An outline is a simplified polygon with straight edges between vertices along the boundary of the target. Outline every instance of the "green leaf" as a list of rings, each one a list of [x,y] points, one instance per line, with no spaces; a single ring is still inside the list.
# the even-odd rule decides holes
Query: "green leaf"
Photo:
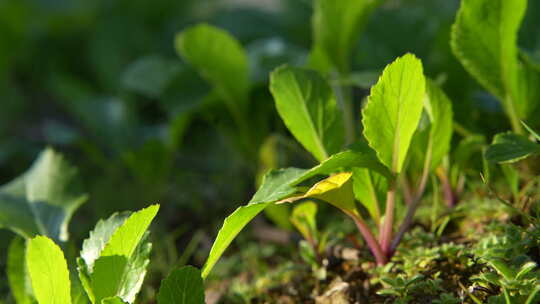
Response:
[[[62,251],[52,240],[44,236],[38,236],[28,241],[26,260],[35,296],[39,304],[71,304],[70,285],[69,274],[66,261]]]
[[[270,90],[275,100],[277,111],[287,127],[299,142],[319,161],[323,161],[330,155],[339,151],[344,143],[343,119],[330,86],[317,72],[306,69],[282,66],[272,72],[270,78]]]
[[[485,154],[486,159],[493,162],[504,163],[510,163],[518,161],[536,153],[540,153],[540,145],[533,143],[523,136],[511,133],[502,133],[495,136],[492,144],[488,148]]]
[[[422,111],[423,101],[425,90],[425,81],[421,61],[411,54],[407,54],[396,60],[385,68],[382,75],[377,83],[372,89],[366,106],[363,110],[363,117],[364,135],[370,145],[377,153],[379,159],[395,173],[400,173],[413,135],[418,125]]]
[[[426,82],[426,89],[427,97],[425,100],[424,107],[430,120],[429,142],[431,151],[431,169],[435,169],[449,152],[453,129],[453,117],[452,104],[442,89],[437,86],[434,82],[428,79]]]
[[[103,299],[116,296],[129,303],[133,303],[137,294],[141,287],[146,273],[146,268],[149,262],[149,256],[151,249],[151,245],[147,240],[148,234],[147,230],[151,222],[159,210],[159,205],[153,205],[134,213],[125,220],[125,215],[114,215],[104,222],[99,222],[89,238],[85,242],[81,253],[82,258],[79,262],[79,276],[93,303],[100,303]],[[100,258],[95,259],[98,253]]]
[[[210,82],[220,96],[226,103],[232,113],[238,117],[242,116],[248,101],[249,86],[248,71],[248,61],[245,51],[237,40],[228,33],[223,30],[207,24],[201,24],[187,28],[176,36],[175,43],[175,48],[184,60],[192,64],[205,79]]]
[[[291,215],[290,220],[306,240],[316,241],[318,232],[317,227],[316,220],[317,208],[317,204],[311,201],[307,201],[299,204],[294,207]]]
[[[375,223],[380,224],[381,216],[380,203],[386,193],[388,186],[387,180],[379,174],[366,168],[353,168],[353,188],[356,199],[367,209],[371,217],[374,219]]]
[[[314,48],[318,48],[331,63],[335,67],[341,72],[347,72],[349,68],[351,54],[355,45],[368,18],[373,10],[381,1],[375,0],[316,0],[314,4],[313,27],[313,35],[315,44]]]
[[[350,170],[355,167],[368,168],[375,171],[388,178],[392,178],[392,175],[388,168],[379,161],[374,151],[367,145],[359,142],[354,145],[348,150],[334,154],[319,165],[308,170],[297,179],[293,184],[297,184],[317,175],[327,175],[335,172],[339,169]]]
[[[270,170],[263,178],[261,187],[257,191],[250,201],[249,204],[272,202],[279,200],[295,193],[295,188],[291,186],[305,175],[308,170],[295,168],[288,168],[284,169]]]
[[[122,225],[131,214],[130,212],[124,212],[120,213],[115,213],[105,220],[99,220],[94,229],[89,233],[89,237],[83,241],[82,248],[80,255],[83,260],[89,272],[93,271],[94,262],[100,257],[102,251],[115,231]]]
[[[267,207],[270,203],[253,203],[238,208],[230,215],[225,219],[222,227],[219,231],[210,251],[209,255],[202,269],[202,277],[206,278],[210,272],[225,250],[239,233],[253,218]]]
[[[153,219],[156,215],[159,209],[159,205],[152,205],[132,214],[113,234],[103,250],[100,257],[117,255],[120,256],[130,257],[133,253],[141,240]]]
[[[125,257],[116,255],[110,256],[105,256],[98,259],[95,264],[94,271],[91,276],[92,284],[96,302],[101,298],[108,295],[115,294],[127,303],[134,303],[136,296],[140,290],[146,274],[146,269],[150,261],[149,258],[152,247],[152,244],[147,240],[147,232],[133,254],[129,259]]]
[[[71,275],[70,278],[72,283],[71,286],[71,292],[72,304],[88,304],[89,302],[89,297],[86,293],[84,288],[77,276]]]
[[[523,98],[523,90],[527,91],[523,79],[528,78],[526,69],[523,69],[518,61],[518,50],[517,45],[518,31],[526,10],[527,0],[463,0],[452,29],[451,45],[454,53],[468,72],[472,75],[492,94],[501,100],[510,116],[525,118],[532,109],[529,100]]]
[[[207,260],[202,270],[202,277],[206,278],[225,250],[244,227],[258,214],[271,204],[294,194],[298,191],[294,186],[308,179],[317,175],[334,173],[339,169],[345,169],[353,167],[372,167],[379,171],[386,176],[390,175],[387,168],[380,164],[371,150],[367,147],[357,145],[350,150],[335,154],[319,165],[309,170],[294,168],[275,170],[271,171],[265,175],[261,186],[248,205],[237,208],[233,213],[226,218],[214,242]]]
[[[294,194],[297,190],[292,186],[303,175],[307,172],[307,170],[295,168],[288,168],[286,169],[272,170],[266,174],[263,178],[261,186],[250,201],[248,205],[237,208],[234,212],[225,219],[222,227],[218,233],[202,271],[202,277],[206,278],[225,250],[244,227],[258,214],[273,202],[284,198]]]
[[[158,304],[203,304],[205,299],[204,294],[204,287],[200,269],[190,266],[183,266],[185,267],[178,268],[172,271],[166,279],[162,281],[157,297]]]
[[[353,213],[357,212],[352,185],[352,173],[348,172],[344,172],[335,174],[317,183],[308,190],[301,198],[312,198],[322,200],[348,213]]]
[[[79,206],[86,201],[87,197],[79,190],[77,178],[77,170],[66,162],[61,155],[48,148],[42,152],[29,170],[21,176],[9,183],[0,187],[0,226],[4,226],[27,238],[40,234],[48,236],[56,240],[66,241],[68,237],[68,223],[72,215]]]
[[[30,304],[35,302],[34,299],[30,279],[27,272],[27,266],[25,258],[26,254],[25,239],[16,236],[10,243],[7,256],[7,274],[9,285],[11,289],[11,292],[18,304]]]

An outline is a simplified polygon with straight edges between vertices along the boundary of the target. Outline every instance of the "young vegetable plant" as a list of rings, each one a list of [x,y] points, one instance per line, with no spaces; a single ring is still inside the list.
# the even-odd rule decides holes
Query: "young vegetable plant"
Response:
[[[520,54],[517,44],[518,32],[527,7],[527,0],[463,0],[452,29],[451,38],[451,45],[453,52],[469,73],[494,96],[500,100],[509,119],[514,132],[521,134],[523,130],[520,121],[529,118],[537,108],[540,97],[540,73],[526,60],[522,61],[518,58]]]
[[[148,239],[148,227],[160,208],[157,204],[133,213],[116,213],[106,220],[98,222],[95,228],[84,242],[81,252],[81,257],[77,259],[79,278],[89,300],[93,303],[134,303],[137,294],[141,288],[149,261],[149,256],[152,246]],[[66,260],[62,251],[54,241],[45,236],[37,236],[28,240],[27,245],[25,262],[34,297],[39,304],[59,303],[64,304],[86,302],[80,288],[73,288]],[[8,276],[13,277],[16,273],[10,272]]]
[[[231,138],[238,139],[238,146],[248,159],[254,156],[261,141],[259,132],[263,127],[254,128],[250,127],[259,122],[263,122],[264,120],[253,120],[250,114],[250,91],[252,84],[249,78],[249,72],[248,57],[240,42],[227,32],[216,27],[206,24],[198,24],[184,30],[176,36],[175,47],[179,55],[187,62],[194,66],[201,76],[210,83],[216,96],[223,101],[234,123],[235,128],[228,131],[238,135]]]
[[[319,74],[310,70],[285,66],[277,69],[271,75],[270,89],[274,97],[279,114],[292,134],[321,164],[311,169],[290,168],[270,171],[264,178],[261,186],[247,205],[239,208],[226,219],[213,245],[207,261],[202,270],[202,277],[206,278],[219,258],[243,227],[260,212],[270,205],[315,200],[330,203],[352,218],[379,266],[387,263],[394,253],[403,235],[409,227],[426,186],[429,174],[437,166],[448,151],[452,128],[451,104],[442,91],[432,82],[425,78],[420,60],[413,55],[407,54],[386,67],[378,82],[372,89],[364,110],[362,123],[367,144],[361,139],[343,150],[344,137],[342,116],[331,88]],[[396,205],[399,176],[406,167],[407,152],[412,145],[416,149],[423,148],[426,153],[422,156],[423,172],[414,199],[408,206],[408,211],[398,230],[394,231],[394,210]],[[308,183],[320,175],[329,176],[305,190]],[[386,193],[386,202],[383,206],[380,201],[380,193]],[[424,128],[418,128],[424,111]],[[371,220],[379,233],[375,235],[370,224]],[[355,199],[361,202],[360,208]]]

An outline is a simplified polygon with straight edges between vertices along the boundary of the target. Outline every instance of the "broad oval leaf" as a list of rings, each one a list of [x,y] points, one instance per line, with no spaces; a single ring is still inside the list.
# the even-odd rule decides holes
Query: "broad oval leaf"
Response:
[[[224,30],[215,27],[207,24],[200,24],[188,28],[176,35],[175,44],[176,49],[180,56],[185,60],[194,66],[204,78],[211,83],[219,95],[226,103],[230,111],[238,118],[245,114],[248,98],[249,84],[248,73],[248,61],[245,51],[237,40]]]
[[[69,165],[62,156],[52,149],[48,148],[42,151],[30,169],[25,173],[11,182],[0,187],[0,226],[4,226],[26,238],[32,237],[38,234],[45,235],[57,240],[64,241],[68,240],[68,223],[72,215],[88,197],[80,191],[77,175],[77,169]]]
[[[504,163],[510,163],[518,161],[536,153],[540,153],[540,145],[532,142],[525,137],[517,134],[509,133],[502,133],[495,136],[492,144],[488,148],[485,153],[486,159],[493,162]]]
[[[425,88],[425,80],[421,61],[411,54],[407,54],[396,60],[385,68],[382,75],[376,85],[372,87],[367,104],[363,110],[363,117],[364,135],[370,145],[377,153],[380,160],[395,173],[400,173],[413,135],[418,125],[422,111]]]
[[[26,260],[34,294],[39,304],[71,304],[71,296],[70,292],[71,288],[67,264],[62,251],[52,240],[44,236],[38,236],[28,241]]]
[[[429,168],[433,170],[438,166],[444,157],[450,151],[450,145],[453,129],[453,117],[452,104],[446,95],[438,85],[429,79],[426,79],[426,97],[424,100],[424,109],[426,126],[422,129],[422,120],[412,140],[410,150],[411,156],[409,161],[417,166],[421,171],[426,161],[426,156],[430,158]]]
[[[350,64],[350,56],[363,28],[366,23],[368,18],[373,10],[381,1],[377,0],[316,0],[314,4],[313,27],[314,49],[319,49],[322,54],[336,68],[341,72],[347,72]]]
[[[353,213],[357,212],[352,185],[352,173],[348,172],[344,172],[335,174],[317,183],[309,189],[303,197],[306,198],[312,198],[322,200],[346,212]]]
[[[178,268],[172,271],[161,283],[157,297],[158,304],[203,304],[205,299],[203,281],[200,270],[191,266],[183,266],[185,267]]]
[[[492,94],[501,100],[510,116],[525,117],[531,112],[533,107],[531,103],[536,103],[536,101],[527,97],[529,72],[526,68],[522,67],[518,61],[518,51],[517,42],[519,28],[524,17],[527,5],[527,0],[463,0],[452,28],[451,39],[452,50],[468,72],[472,75]],[[531,85],[530,89],[536,90],[537,82]]]
[[[442,89],[439,87],[432,80],[426,79],[426,92],[427,96],[424,107],[430,119],[430,128],[429,137],[431,153],[431,161],[430,163],[431,169],[435,169],[440,163],[444,157],[449,152],[453,129],[453,118],[452,103]]]
[[[341,172],[333,175],[313,185],[305,194],[297,196],[290,197],[282,200],[276,203],[289,203],[311,199],[321,200],[334,206],[348,214],[359,214],[355,204],[352,183],[352,173],[348,172]]]
[[[341,149],[344,141],[343,119],[330,86],[317,72],[306,69],[282,66],[272,72],[270,78],[270,90],[274,98],[277,110],[289,130],[295,137],[317,160],[322,161]]]

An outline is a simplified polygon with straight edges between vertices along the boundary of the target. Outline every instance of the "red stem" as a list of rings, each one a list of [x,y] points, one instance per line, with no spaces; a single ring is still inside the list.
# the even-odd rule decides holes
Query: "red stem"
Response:
[[[381,248],[386,257],[389,257],[390,251],[390,242],[392,238],[392,232],[394,215],[395,203],[395,194],[396,196],[395,190],[396,186],[395,181],[392,181],[390,185],[389,189],[387,193],[386,207],[384,220],[380,237]]]
[[[431,166],[431,162],[432,150],[430,145],[428,149],[421,178],[413,201],[408,207],[407,213],[405,218],[399,228],[398,232],[395,237],[392,241],[391,245],[387,253],[387,257],[391,258],[405,233],[410,227],[412,224],[413,217],[418,207],[427,184],[429,173]]]
[[[388,261],[387,257],[383,252],[379,244],[371,231],[360,215],[347,212],[347,213],[354,221],[371,251],[378,265],[385,265]]]
[[[449,208],[453,208],[457,203],[457,196],[454,192],[454,191],[446,174],[441,168],[440,168],[436,170],[436,173],[438,177],[441,182],[443,191],[443,194],[446,204]]]

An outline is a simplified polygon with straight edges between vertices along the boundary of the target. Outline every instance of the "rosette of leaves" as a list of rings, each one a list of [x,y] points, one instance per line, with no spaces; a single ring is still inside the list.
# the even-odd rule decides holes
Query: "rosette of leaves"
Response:
[[[87,303],[86,297],[93,303],[133,303],[141,287],[149,260],[149,254],[151,246],[147,239],[148,234],[147,229],[159,209],[159,205],[153,205],[140,211],[129,214],[115,214],[105,221],[100,221],[84,243],[78,263],[79,274],[86,296],[82,288],[76,288],[76,282],[71,282],[68,268],[62,249],[51,239],[45,236],[36,236],[28,241],[25,259],[34,297],[39,304],[58,304]]]
[[[28,277],[28,266],[25,257],[27,253],[27,240],[38,235],[42,235],[59,242],[66,242],[69,236],[68,231],[68,225],[73,213],[87,200],[87,195],[82,192],[78,178],[77,169],[69,164],[62,155],[50,148],[46,148],[42,151],[34,162],[30,169],[10,182],[0,187],[0,228],[6,228],[19,235],[11,241],[7,255],[7,280],[13,295],[17,303],[35,303],[33,290]]]
[[[145,277],[152,245],[148,240],[148,227],[160,208],[157,204],[134,213],[117,213],[105,220],[99,221],[94,229],[83,243],[81,257],[77,259],[79,277],[86,292],[92,303],[101,303],[106,298],[117,297],[128,303],[133,303]]]
[[[450,102],[443,92],[432,81],[426,81],[420,60],[413,55],[407,54],[386,67],[377,84],[373,87],[363,114],[364,139],[359,139],[352,145],[344,148],[343,116],[332,90],[325,78],[316,72],[308,69],[284,66],[275,70],[270,76],[270,90],[275,100],[277,111],[291,133],[306,150],[321,163],[310,169],[292,168],[273,170],[266,174],[259,189],[247,205],[240,207],[225,219],[202,270],[202,277],[206,278],[219,258],[241,230],[259,213],[270,205],[315,200],[331,204],[353,219],[379,265],[385,264],[392,256],[403,235],[408,229],[425,187],[430,172],[437,167],[448,151],[451,136],[452,115]],[[408,212],[396,233],[394,227],[394,212],[398,177],[407,167],[408,150],[411,146],[428,152],[417,158],[423,165],[421,182],[416,193],[414,202],[408,206]],[[422,115],[426,116],[427,126],[420,130],[418,126]],[[385,194],[387,198],[384,205],[380,196]],[[361,211],[362,207],[367,210],[367,216]],[[413,142],[413,136],[419,139]],[[375,230],[371,229],[374,222]]]

